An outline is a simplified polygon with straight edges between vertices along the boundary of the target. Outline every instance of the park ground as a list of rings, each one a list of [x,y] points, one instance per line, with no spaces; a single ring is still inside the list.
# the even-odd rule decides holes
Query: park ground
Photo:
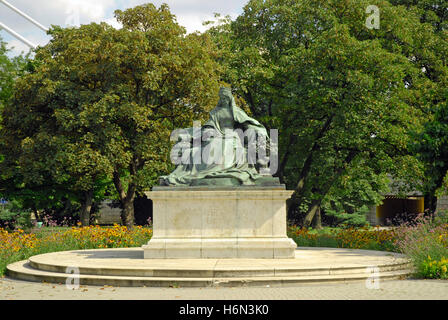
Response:
[[[285,287],[254,287],[216,288],[157,288],[149,287],[137,288],[133,287],[91,286],[81,286],[75,290],[68,289],[65,284],[56,284],[18,281],[3,277],[0,281],[0,300],[448,300],[448,280],[427,280],[413,279],[381,281],[376,289],[367,287],[365,282],[329,284],[308,284]]]

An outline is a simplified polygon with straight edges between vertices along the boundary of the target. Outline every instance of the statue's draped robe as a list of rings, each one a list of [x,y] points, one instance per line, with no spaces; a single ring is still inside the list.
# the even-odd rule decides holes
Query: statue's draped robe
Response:
[[[192,128],[185,129],[192,139],[201,139],[201,143],[191,144],[186,151],[189,159],[189,163],[177,165],[176,169],[168,176],[161,177],[166,185],[191,185],[193,181],[199,179],[206,184],[207,179],[216,178],[234,178],[230,181],[238,180],[238,184],[247,185],[253,185],[256,180],[260,177],[253,163],[248,163],[248,153],[240,136],[233,130],[237,128],[241,129],[240,133],[246,133],[249,144],[255,142],[256,136],[263,136],[268,139],[266,129],[256,120],[250,117],[233,103],[228,107],[217,107],[210,112],[210,118],[200,130]],[[217,179],[214,179],[216,185]],[[202,134],[202,138],[198,134]]]

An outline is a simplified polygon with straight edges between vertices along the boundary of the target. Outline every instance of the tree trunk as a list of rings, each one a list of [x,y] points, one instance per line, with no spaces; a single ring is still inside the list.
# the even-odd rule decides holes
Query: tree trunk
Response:
[[[333,119],[335,115],[331,115],[326,121],[323,126],[319,131],[315,139],[302,168],[299,175],[297,184],[288,206],[288,214],[291,209],[298,206],[299,204],[300,195],[304,189],[306,182],[311,171],[311,167],[313,162],[314,157],[314,153],[320,148],[319,141],[329,129]],[[309,222],[311,225],[312,217],[311,215],[311,219]],[[314,216],[314,212],[312,215]]]
[[[121,215],[122,224],[127,227],[127,228],[132,229],[134,225],[134,197],[131,198],[133,199],[125,199],[123,203],[122,202],[123,208]]]
[[[319,210],[321,202],[321,200],[313,200],[306,215],[303,223],[303,227],[308,228],[310,227],[311,223],[312,222],[315,215]]]
[[[313,228],[318,229],[322,229],[321,209],[320,207],[320,205],[316,212],[313,221]]]
[[[35,216],[37,222],[38,221],[42,221],[40,215],[39,211],[33,204],[32,209],[32,210]]]
[[[434,182],[434,187],[425,194],[424,200],[425,206],[425,210],[429,210],[429,214],[434,215],[437,209],[437,200],[436,193],[437,189],[441,187],[443,184],[444,179],[445,175],[440,175]],[[442,172],[447,172],[448,168],[448,166],[444,167]]]
[[[90,224],[90,219],[91,211],[93,200],[93,189],[90,190],[85,192],[84,191],[83,197],[80,215],[80,218],[82,226],[89,226]]]
[[[333,119],[335,115],[331,115],[326,121],[323,126],[318,133],[315,139],[306,159],[299,175],[298,182],[296,186],[295,193],[300,194],[304,187],[306,179],[311,171],[311,167],[314,159],[314,153],[320,148],[319,141],[329,129]]]
[[[122,205],[122,211],[121,216],[122,224],[130,229],[132,229],[134,225],[134,201],[136,190],[136,186],[134,183],[130,183],[126,192],[121,181],[119,173],[116,171],[114,171],[113,176],[113,181],[117,191],[119,195],[120,201]]]
[[[426,209],[432,214],[436,211],[437,207],[437,197],[433,194],[435,194],[435,190],[430,192],[424,197],[425,209]]]
[[[337,169],[332,178],[327,185],[319,190],[319,194],[322,195],[320,199],[313,200],[305,217],[304,222],[304,227],[309,227],[315,215],[319,209],[320,211],[320,206],[325,195],[330,191],[331,187],[343,173],[346,169],[341,167]],[[351,150],[347,156],[344,161],[347,165],[350,164],[353,159],[358,153],[357,151]]]

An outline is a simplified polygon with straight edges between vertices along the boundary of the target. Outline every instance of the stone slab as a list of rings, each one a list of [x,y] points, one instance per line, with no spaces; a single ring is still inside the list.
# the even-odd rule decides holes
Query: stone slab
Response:
[[[145,259],[198,258],[260,258],[264,259],[275,258],[279,259],[294,258],[294,252],[296,245],[293,240],[288,238],[286,234],[286,201],[291,195],[293,191],[281,189],[249,188],[225,188],[201,190],[188,188],[182,189],[160,189],[146,193],[147,197],[153,201],[153,236],[147,245],[143,246]]]
[[[142,259],[144,251],[140,248],[120,248],[79,250],[56,252],[38,255],[29,258],[29,262],[39,269],[50,271],[65,272],[66,267],[78,267],[82,273],[91,274],[100,269],[105,275],[117,275],[142,276],[141,272],[161,270],[211,271],[224,271],[238,273],[239,271],[258,270],[294,270],[298,272],[319,271],[324,270],[326,275],[331,270],[346,270],[350,273],[350,269],[357,268],[362,269],[371,266],[386,267],[410,262],[403,254],[372,250],[308,247],[298,247],[294,253],[294,259],[254,259],[250,258],[240,259],[231,259],[227,258],[217,259]],[[82,272],[86,269],[91,269],[91,272]]]
[[[142,259],[143,253],[142,248],[123,248],[121,249],[99,249],[58,252],[38,255],[27,260],[7,265],[7,275],[16,279],[31,281],[63,283],[73,275],[66,270],[75,267],[79,270],[80,284],[85,285],[141,286],[164,287],[174,286],[187,287],[230,286],[278,286],[308,283],[363,281],[372,276],[371,267],[376,267],[378,271],[378,279],[397,279],[410,274],[409,261],[404,255],[387,252],[380,252],[365,250],[322,248],[300,248],[296,250],[295,259]]]

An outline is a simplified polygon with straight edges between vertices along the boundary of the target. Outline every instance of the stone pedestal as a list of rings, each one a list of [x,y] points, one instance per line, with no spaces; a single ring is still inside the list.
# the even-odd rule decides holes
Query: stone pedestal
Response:
[[[196,187],[180,188],[168,188],[160,187],[155,190],[145,194],[153,201],[153,236],[147,245],[143,246],[145,258],[247,258],[294,258],[295,242],[286,236],[286,201],[293,192],[279,188],[275,189],[254,187],[222,188],[213,189]]]

